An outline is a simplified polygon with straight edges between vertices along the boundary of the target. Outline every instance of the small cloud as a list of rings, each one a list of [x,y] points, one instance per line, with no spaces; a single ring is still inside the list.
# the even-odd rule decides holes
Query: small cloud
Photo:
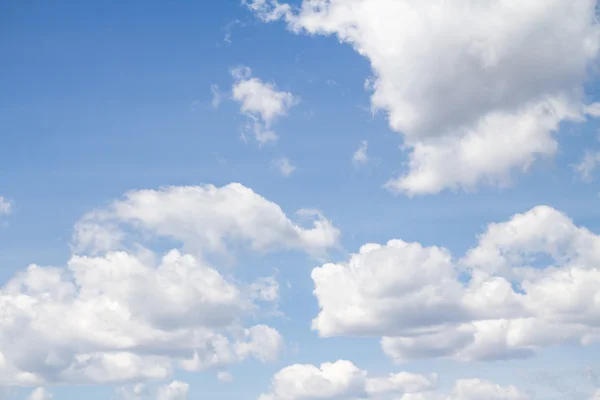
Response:
[[[369,160],[367,153],[368,146],[368,142],[366,141],[362,141],[360,147],[357,149],[353,155],[352,160],[353,164],[357,167],[366,164]]]
[[[572,166],[574,170],[579,176],[582,181],[586,182],[590,182],[592,179],[592,175],[594,171],[597,167],[600,162],[600,152],[593,152],[587,151],[584,156],[580,163]]]
[[[281,174],[285,177],[289,177],[296,169],[296,167],[292,165],[287,157],[282,157],[272,162],[272,166],[277,169],[278,169]]]
[[[225,33],[224,35],[224,39],[223,39],[227,44],[231,44],[232,42],[231,37],[233,28],[238,25],[243,26],[242,22],[238,19],[237,19],[228,23],[224,28]]]
[[[251,68],[244,66],[240,66],[231,70],[231,74],[235,81],[232,90],[232,99],[240,104],[240,110],[249,120],[246,129],[254,133],[255,139],[262,145],[268,142],[276,141],[278,137],[272,129],[272,125],[280,118],[288,115],[289,110],[300,102],[297,97],[288,92],[278,91],[274,83],[268,83],[256,78],[251,77],[252,73]]]
[[[335,80],[331,79],[327,79],[326,82],[327,85],[330,86],[337,86],[337,82]]]
[[[212,107],[216,109],[217,109],[222,101],[224,96],[222,92],[220,90],[218,86],[219,85],[214,84],[212,85],[211,86],[211,91],[213,96],[212,103]]]
[[[233,377],[231,374],[231,373],[224,371],[220,371],[219,373],[218,371],[217,377],[219,381],[228,383],[233,381]]]
[[[186,383],[178,381],[173,381],[171,384],[160,387],[157,393],[157,400],[186,400],[188,397],[189,389],[189,385]]]
[[[0,216],[3,215],[8,215],[12,213],[12,203],[4,198],[3,196],[0,196]]]

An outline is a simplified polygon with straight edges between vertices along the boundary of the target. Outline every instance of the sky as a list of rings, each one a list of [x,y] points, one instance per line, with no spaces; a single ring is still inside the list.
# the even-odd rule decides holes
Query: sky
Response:
[[[598,77],[600,34],[596,0],[496,0],[453,2],[445,0],[262,0],[103,2],[3,0],[0,9],[0,400],[113,400],[359,400],[600,400],[600,153]]]

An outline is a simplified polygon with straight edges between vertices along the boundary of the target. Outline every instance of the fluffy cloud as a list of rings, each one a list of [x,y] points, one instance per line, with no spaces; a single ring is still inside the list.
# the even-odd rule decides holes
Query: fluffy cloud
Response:
[[[78,223],[75,229],[74,239],[77,251],[105,251],[122,246],[126,231],[133,228],[147,235],[166,237],[184,243],[184,247],[195,252],[225,252],[228,243],[234,241],[248,243],[253,250],[264,251],[279,249],[304,251],[314,255],[320,255],[337,244],[341,232],[318,213],[312,213],[315,218],[312,228],[304,228],[292,222],[278,205],[268,200],[241,184],[234,183],[218,188],[212,185],[163,188],[159,190],[143,190],[126,193],[125,199],[113,202],[109,207],[91,212]],[[306,215],[306,210],[300,210],[299,214]]]
[[[158,391],[157,396],[157,400],[186,400],[188,397],[189,385],[183,382],[178,381],[174,381],[168,385],[161,387]]]
[[[391,128],[402,134],[409,153],[408,173],[388,181],[387,187],[410,195],[435,193],[447,188],[471,189],[482,183],[504,185],[509,183],[513,170],[527,170],[538,158],[552,156],[558,151],[555,135],[561,121],[584,121],[588,112],[596,116],[595,107],[587,108],[583,87],[588,69],[596,61],[600,47],[600,27],[595,21],[595,0],[572,1],[568,0],[534,1],[523,2],[516,0],[456,3],[442,0],[429,1],[409,0],[304,0],[298,8],[272,0],[245,0],[246,5],[264,21],[285,20],[292,32],[316,35],[334,35],[370,61],[374,76],[366,82],[373,91],[371,101],[373,110],[386,112]]]
[[[49,400],[53,398],[53,396],[48,391],[43,388],[37,388],[32,392],[28,398],[28,400]]]
[[[239,103],[241,112],[251,120],[250,127],[254,134],[256,139],[261,145],[271,141],[276,141],[278,137],[272,129],[273,123],[279,118],[287,115],[289,110],[299,102],[298,98],[288,92],[278,91],[273,83],[267,83],[257,78],[251,77],[251,70],[247,67],[240,67],[232,70],[232,75],[235,81],[232,90],[232,98]]]
[[[86,215],[77,225],[75,231],[76,249],[87,249],[87,253],[75,252],[64,267],[45,267],[33,265],[18,273],[0,289],[0,386],[68,384],[114,384],[168,378],[176,367],[189,371],[218,370],[252,357],[262,363],[275,360],[283,348],[283,341],[277,330],[265,325],[244,326],[249,319],[256,319],[262,305],[278,302],[280,286],[272,276],[245,283],[223,275],[201,256],[208,251],[226,251],[227,245],[237,240],[250,243],[252,249],[262,251],[284,249],[323,250],[324,240],[333,245],[339,232],[320,216],[312,229],[304,229],[292,223],[277,205],[268,201],[241,185],[235,184],[218,189],[212,186],[176,188],[131,192],[124,199]],[[164,238],[175,240],[180,247],[169,250],[153,251],[148,246],[157,244],[164,248]],[[199,250],[192,254],[185,248]]]
[[[367,153],[368,146],[368,142],[366,141],[362,141],[360,146],[359,147],[355,152],[353,155],[352,160],[353,164],[358,167],[359,166],[367,163],[369,159]]]
[[[5,215],[9,215],[12,211],[12,204],[2,196],[0,196],[0,216]]]
[[[545,347],[574,342],[585,345],[600,339],[600,328],[597,322],[600,315],[600,237],[584,228],[575,226],[567,216],[549,207],[539,206],[523,214],[516,215],[506,222],[490,225],[485,233],[479,237],[479,244],[456,261],[447,249],[393,240],[384,245],[366,244],[345,263],[324,265],[311,272],[321,313],[313,320],[313,327],[323,336],[352,335],[381,336],[383,351],[396,361],[436,357],[446,357],[466,361],[530,356]]]
[[[325,363],[319,366],[297,364],[285,368],[276,373],[272,379],[270,392],[260,396],[258,400],[305,400],[328,399],[364,399],[368,398],[379,399],[397,398],[405,400],[527,400],[526,396],[513,386],[502,387],[491,382],[476,379],[458,380],[450,394],[443,394],[438,390],[437,375],[426,376],[404,372],[379,377],[371,378],[367,372],[358,368],[351,361],[340,360],[333,363]]]
[[[30,385],[62,383],[114,383],[153,379],[164,379],[170,375],[175,360],[183,369],[198,370],[225,366],[252,357],[265,361],[272,360],[281,349],[282,341],[276,330],[262,325],[240,330],[237,325],[245,315],[249,315],[255,307],[250,295],[251,291],[226,280],[215,269],[201,264],[192,256],[172,250],[154,265],[147,264],[134,255],[123,252],[109,253],[100,257],[73,256],[65,269],[31,266],[8,282],[0,291],[0,385]]]

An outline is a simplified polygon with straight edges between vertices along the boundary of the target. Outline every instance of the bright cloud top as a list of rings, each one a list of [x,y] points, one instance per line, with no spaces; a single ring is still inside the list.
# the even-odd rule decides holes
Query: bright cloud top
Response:
[[[401,133],[410,152],[407,173],[388,182],[386,187],[409,195],[435,193],[447,188],[473,189],[481,183],[507,185],[514,170],[527,170],[538,158],[555,155],[557,148],[555,134],[561,121],[583,121],[589,109],[583,91],[588,69],[596,62],[600,45],[600,26],[596,23],[595,0],[581,0],[463,2],[404,0],[304,0],[298,9],[274,0],[245,0],[246,5],[265,21],[284,19],[293,32],[317,35],[335,35],[370,61],[374,76],[368,82],[373,91],[371,99],[373,110],[387,113],[391,128]]]
[[[575,342],[585,345],[600,340],[600,329],[597,324],[600,308],[597,290],[600,284],[600,237],[584,228],[575,226],[567,216],[549,207],[539,206],[523,214],[516,215],[506,222],[491,225],[479,239],[479,244],[459,260],[455,260],[447,249],[393,240],[384,245],[366,244],[345,263],[324,265],[313,270],[312,276],[321,311],[312,326],[323,336],[352,335],[382,336],[382,346],[385,353],[396,361],[441,357],[458,359],[462,361],[527,357],[546,347]]]
[[[321,255],[338,244],[340,232],[332,223],[317,212],[301,210],[297,213],[304,218],[312,217],[312,228],[304,228],[290,220],[279,206],[237,182],[219,188],[212,185],[163,188],[159,190],[143,190],[126,193],[125,199],[113,202],[109,207],[91,212],[77,224],[74,236],[75,246],[78,251],[88,251],[92,252],[123,248],[127,230],[134,228],[148,235],[173,239],[182,243],[184,247],[195,253],[214,252],[225,252],[230,242],[247,243],[253,250],[263,252],[274,250],[301,250],[313,255]]]
[[[32,265],[9,280],[0,290],[0,386],[70,384],[110,384],[168,378],[176,368],[192,371],[223,368],[251,357],[261,362],[273,361],[283,348],[283,341],[277,330],[265,325],[244,326],[247,320],[258,318],[261,305],[277,302],[279,286],[275,278],[267,277],[248,283],[238,282],[222,275],[196,253],[225,250],[225,244],[235,240],[249,241],[253,250],[298,249],[312,252],[321,250],[335,243],[338,231],[320,216],[312,229],[304,229],[292,223],[278,206],[237,183],[222,187],[171,187],[159,191],[147,190],[128,193],[124,199],[89,214],[78,223],[75,231],[76,247],[91,250],[88,255],[74,254],[65,267],[44,267]],[[159,253],[149,249],[155,238],[174,238],[182,247]],[[199,250],[193,254],[184,252],[186,248]],[[178,386],[166,392],[182,392]]]
[[[275,141],[279,138],[272,128],[273,123],[278,119],[288,114],[289,110],[299,102],[298,98],[288,92],[278,91],[274,83],[267,83],[257,78],[251,77],[251,70],[247,67],[239,67],[232,70],[232,75],[235,81],[232,90],[232,98],[240,104],[240,111],[251,120],[250,127],[254,134],[256,139],[261,145],[271,141]]]
[[[351,361],[339,360],[333,363],[324,363],[320,366],[298,364],[289,366],[276,373],[272,379],[270,392],[260,396],[258,400],[306,400],[329,399],[382,399],[421,400],[525,400],[528,398],[513,386],[503,387],[490,382],[474,379],[457,381],[451,392],[447,395],[438,390],[437,375],[426,376],[404,372],[371,378],[367,372],[356,367]]]

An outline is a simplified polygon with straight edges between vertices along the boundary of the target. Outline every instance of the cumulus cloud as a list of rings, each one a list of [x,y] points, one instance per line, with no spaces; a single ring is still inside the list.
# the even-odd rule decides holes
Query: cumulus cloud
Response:
[[[313,322],[313,328],[323,336],[355,335],[380,336],[384,353],[399,362],[415,359],[443,357],[465,361],[527,357],[546,347],[569,343],[589,344],[600,339],[598,289],[600,282],[600,236],[574,224],[567,216],[547,206],[539,206],[504,223],[490,224],[477,245],[459,259],[455,259],[448,249],[394,240],[384,245],[367,243],[345,263],[328,263],[312,271],[320,312]]]
[[[263,21],[284,20],[293,32],[314,35],[334,35],[370,61],[373,75],[368,81],[373,92],[371,102],[373,110],[386,113],[391,128],[402,134],[409,158],[406,173],[389,181],[385,187],[410,195],[436,193],[446,189],[472,189],[481,184],[507,185],[515,171],[527,171],[539,158],[553,156],[557,150],[555,135],[562,121],[584,121],[588,114],[597,116],[597,106],[587,106],[583,87],[589,67],[596,63],[600,45],[600,28],[596,21],[595,0],[571,1],[567,0],[531,1],[462,2],[403,0],[303,0],[298,8],[274,0],[245,0],[246,5]]]
[[[291,176],[291,175],[296,169],[296,167],[291,164],[290,160],[286,157],[282,157],[282,158],[277,159],[272,162],[272,166],[278,170],[282,176],[287,177]]]
[[[184,400],[188,399],[189,385],[186,383],[178,381],[174,381],[168,385],[159,388],[157,395],[157,400]]]
[[[324,363],[319,366],[298,364],[289,366],[276,373],[272,379],[270,392],[261,395],[258,400],[306,400],[329,399],[388,399],[393,398],[407,400],[525,400],[528,398],[513,386],[503,387],[488,381],[474,379],[460,380],[455,383],[454,387],[450,393],[445,394],[438,389],[437,374],[427,376],[405,372],[395,373],[377,377],[370,377],[367,371],[361,370],[350,361],[339,360],[332,363]]]
[[[263,82],[262,80],[251,76],[252,73],[250,68],[244,66],[233,69],[231,73],[235,81],[232,90],[232,99],[240,104],[240,111],[250,119],[249,127],[254,134],[255,138],[261,145],[278,139],[277,135],[272,129],[272,125],[280,118],[286,116],[291,108],[299,103],[299,99],[291,93],[283,91],[278,91],[274,83]]]
[[[291,222],[279,207],[237,183],[219,189],[212,186],[175,188],[130,192],[125,198],[87,215],[77,224],[74,236],[77,250],[63,267],[47,267],[32,265],[19,272],[0,289],[0,386],[37,386],[57,384],[121,384],[168,378],[177,367],[188,371],[219,370],[252,357],[262,363],[274,361],[285,345],[278,331],[263,324],[247,326],[249,320],[255,321],[262,306],[275,303],[279,300],[279,284],[272,276],[245,283],[222,274],[201,256],[208,251],[224,251],[234,240],[248,241],[254,250],[299,249],[311,252],[323,248],[323,240],[335,242],[338,231],[319,215],[312,229],[304,229]],[[172,242],[164,239],[174,239],[176,247],[169,250],[152,250],[152,245]],[[186,249],[201,249],[191,254]]]
[[[36,388],[30,395],[27,399],[30,400],[49,400],[53,398],[52,394],[43,388]]]
[[[12,203],[6,199],[2,196],[0,196],[0,216],[4,215],[8,215],[11,214],[12,210]]]
[[[352,160],[353,164],[357,167],[363,165],[367,163],[369,159],[367,154],[368,146],[368,142],[366,141],[362,141],[359,147],[355,152],[353,155]]]
[[[185,248],[198,252],[225,252],[229,242],[247,243],[254,250],[263,252],[273,250],[301,250],[313,255],[320,255],[337,244],[341,233],[325,218],[316,214],[311,228],[304,228],[291,221],[278,205],[268,200],[241,184],[234,183],[221,187],[210,186],[167,187],[157,190],[141,190],[127,193],[124,199],[113,202],[108,208],[93,211],[85,216],[76,226],[74,236],[75,248],[79,251],[93,252],[122,248],[126,230],[134,228],[146,235],[171,238],[183,243]]]

